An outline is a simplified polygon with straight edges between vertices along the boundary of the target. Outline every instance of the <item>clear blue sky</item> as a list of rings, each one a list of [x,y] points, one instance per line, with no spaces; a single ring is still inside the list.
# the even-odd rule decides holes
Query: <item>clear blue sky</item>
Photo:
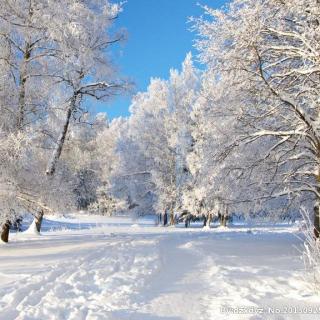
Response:
[[[114,48],[115,52],[115,61],[123,75],[134,81],[135,85],[135,91],[144,91],[146,90],[151,77],[168,78],[169,68],[179,68],[187,52],[191,51],[196,54],[193,48],[193,42],[196,35],[189,30],[191,26],[187,18],[193,16],[197,17],[203,14],[203,9],[196,4],[198,3],[216,8],[222,6],[227,0],[128,0],[124,6],[124,10],[116,21],[116,26],[123,27],[127,30],[128,36],[127,41],[123,44]],[[127,116],[129,113],[130,97],[118,98],[106,104],[100,104],[96,106],[96,111],[100,111],[107,112],[109,119],[119,116]]]

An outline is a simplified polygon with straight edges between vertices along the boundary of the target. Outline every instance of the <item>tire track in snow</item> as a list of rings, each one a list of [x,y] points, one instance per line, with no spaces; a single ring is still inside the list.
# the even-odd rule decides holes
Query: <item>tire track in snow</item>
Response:
[[[97,245],[88,251],[79,244],[79,249],[69,253],[70,257],[62,262],[58,261],[52,266],[34,272],[31,276],[7,285],[0,290],[0,305],[2,310],[1,317],[6,320],[15,319],[71,319],[113,319],[113,310],[118,311],[122,309],[134,309],[129,298],[136,292],[138,287],[143,285],[145,277],[152,273],[157,264],[155,262],[157,258],[153,253],[154,241],[149,241],[138,239],[128,239],[128,237],[120,237],[116,239],[100,241],[97,238]]]

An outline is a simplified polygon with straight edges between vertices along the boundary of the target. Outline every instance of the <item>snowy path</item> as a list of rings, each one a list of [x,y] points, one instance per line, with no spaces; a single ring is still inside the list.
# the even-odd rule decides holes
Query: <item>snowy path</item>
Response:
[[[14,237],[11,243],[0,247],[0,320],[23,319],[65,319],[164,320],[255,319],[318,319],[320,315],[256,315],[252,314],[234,315],[221,312],[221,307],[261,307],[306,306],[319,307],[319,299],[308,290],[301,278],[303,266],[296,248],[300,243],[290,230],[280,229],[272,233],[267,230],[262,230],[253,234],[249,234],[240,229],[229,232],[218,230],[203,231],[199,230],[186,230],[178,228],[160,228],[146,225],[131,227],[129,223],[117,225],[115,223],[91,229],[46,232],[40,237],[21,235]]]

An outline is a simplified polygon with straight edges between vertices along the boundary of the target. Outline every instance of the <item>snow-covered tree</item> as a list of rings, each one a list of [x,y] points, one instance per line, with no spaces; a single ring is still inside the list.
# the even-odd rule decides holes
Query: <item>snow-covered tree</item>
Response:
[[[30,189],[34,181],[41,185],[43,181],[32,169],[37,168],[35,164],[31,163],[32,159],[37,159],[35,155],[39,153],[35,146],[41,126],[42,121],[46,114],[48,103],[49,89],[52,84],[52,79],[48,75],[54,52],[48,34],[47,19],[43,12],[51,12],[49,2],[29,1],[14,1],[8,0],[2,2],[0,6],[0,34],[1,50],[0,55],[1,73],[1,105],[1,134],[3,141],[3,152],[9,156],[4,159],[1,170],[2,190],[7,190],[8,194],[3,193],[3,197],[9,199],[12,207],[5,213],[9,220],[8,212],[14,213],[21,204],[26,205],[26,201],[30,203],[36,203],[43,206],[36,191],[29,194],[27,201],[25,191]],[[32,179],[28,186],[27,177]],[[25,157],[30,157],[29,163]],[[12,145],[5,143],[11,141]]]
[[[234,149],[245,148],[240,152],[248,156],[249,152],[256,155],[249,161],[243,161],[239,167],[240,177],[249,177],[256,188],[249,198],[258,202],[264,202],[264,206],[292,208],[319,199],[318,179],[319,165],[318,94],[318,61],[316,57],[319,41],[317,35],[319,26],[318,19],[319,6],[316,1],[249,1],[233,1],[223,10],[206,9],[209,19],[197,21],[197,28],[202,38],[198,43],[198,47],[201,51],[201,57],[213,79],[228,79],[227,85],[231,88],[235,103],[231,109],[237,120],[239,129],[237,142],[233,142]]]
[[[151,179],[151,161],[147,158],[138,142],[140,138],[138,131],[139,127],[134,125],[141,125],[140,118],[143,122],[143,118],[141,118],[132,110],[132,115],[128,120],[121,119],[121,125],[115,149],[118,160],[111,175],[110,186],[111,194],[120,202],[120,210],[126,210],[131,215],[136,216],[154,213],[153,205],[155,200],[154,193],[154,185]]]
[[[189,190],[193,189],[193,180],[187,161],[188,154],[192,151],[194,144],[194,137],[192,136],[193,122],[191,115],[191,113],[198,96],[200,84],[200,73],[193,65],[191,53],[188,53],[182,65],[182,69],[180,73],[176,70],[171,70],[170,77],[168,82],[169,94],[168,106],[171,113],[173,129],[172,136],[170,140],[170,147],[175,151],[176,173],[175,171],[176,179],[177,197],[175,210],[180,212],[186,209],[186,205],[184,201]]]
[[[102,0],[75,1],[71,0],[52,1],[24,0],[15,1],[5,0],[0,3],[0,41],[1,45],[0,60],[0,76],[1,80],[0,91],[1,131],[3,162],[0,175],[3,204],[1,208],[1,222],[7,226],[11,214],[18,210],[27,210],[33,212],[36,217],[36,225],[39,230],[44,211],[58,210],[58,203],[64,203],[64,207],[75,203],[69,191],[74,189],[76,184],[85,177],[87,186],[90,177],[91,185],[94,189],[98,183],[89,168],[77,171],[70,160],[71,152],[67,151],[58,165],[58,160],[62,154],[64,144],[76,132],[73,124],[81,121],[91,99],[105,99],[123,90],[123,81],[119,80],[108,54],[108,47],[123,38],[123,33],[110,32],[114,20],[121,10],[121,5]],[[72,152],[74,156],[81,145],[76,142]],[[90,149],[89,143],[87,139],[83,145]],[[5,203],[12,207],[6,209]]]
[[[48,97],[50,89],[53,85],[52,79],[54,66],[56,62],[54,57],[57,52],[54,40],[50,35],[51,30],[48,24],[52,10],[53,5],[52,1],[20,0],[16,1],[10,0],[1,1],[0,10],[0,39],[1,45],[0,60],[2,65],[7,71],[5,86],[7,87],[1,93],[7,95],[6,111],[5,113],[10,121],[6,125],[7,129],[14,130],[22,130],[28,127],[32,123],[43,116],[48,105]]]
[[[190,178],[190,173],[186,162],[186,158],[192,147],[191,122],[190,114],[196,97],[199,84],[199,72],[193,67],[191,54],[188,54],[182,66],[182,71],[171,70],[169,81],[157,79],[152,79],[147,92],[137,94],[134,98],[131,107],[131,115],[127,124],[127,134],[121,137],[119,145],[120,158],[123,163],[122,167],[128,170],[120,175],[128,186],[128,180],[133,184],[128,190],[134,194],[128,194],[128,199],[135,207],[137,211],[146,211],[141,206],[141,201],[145,200],[144,208],[148,208],[149,202],[149,212],[155,211],[159,213],[170,215],[170,224],[175,224],[174,215],[183,209],[183,195],[188,185]],[[135,153],[130,151],[136,149]],[[151,211],[150,205],[154,208]]]
[[[44,178],[44,172],[47,162],[47,157],[46,150],[41,148],[35,143],[35,139],[31,132],[7,133],[1,134],[1,169],[0,180],[1,188],[0,215],[2,227],[1,234],[2,241],[8,241],[8,228],[15,218],[24,212],[31,212],[35,217],[34,225],[38,233],[40,230],[42,219],[44,213],[50,213],[59,210],[65,210],[71,208],[74,201],[72,187],[74,183],[73,172],[65,165],[61,166],[58,173],[50,181]]]
[[[78,118],[87,109],[88,103],[92,99],[101,100],[105,100],[122,91],[126,85],[120,80],[110,59],[108,47],[113,44],[121,40],[124,35],[110,32],[114,20],[122,9],[120,4],[113,4],[108,1],[102,0],[90,0],[78,2],[63,0],[61,6],[55,5],[56,11],[53,15],[59,17],[59,19],[53,19],[50,27],[54,30],[53,34],[59,47],[59,53],[57,57],[61,61],[59,66],[58,75],[60,82],[59,90],[63,92],[60,99],[54,103],[64,110],[65,114],[57,141],[49,163],[46,172],[49,176],[53,175],[57,162],[60,157],[72,117]]]
[[[100,123],[97,133],[95,137],[93,147],[90,153],[90,159],[94,159],[94,164],[93,172],[98,176],[98,185],[95,186],[95,202],[91,204],[89,210],[99,213],[111,215],[119,209],[119,202],[112,193],[112,180],[116,170],[119,166],[119,157],[116,152],[117,144],[120,135],[124,124],[124,119],[120,118],[115,119],[108,124],[102,114],[98,114],[97,117]]]
[[[95,202],[97,197],[96,193],[99,186],[102,184],[101,179],[101,173],[102,169],[101,164],[101,160],[98,156],[98,152],[100,149],[97,140],[98,135],[108,127],[107,119],[105,114],[98,114],[90,118],[90,114],[84,114],[78,122],[71,124],[68,135],[66,137],[64,150],[61,156],[61,160],[69,166],[75,174],[76,182],[74,188],[74,192],[77,198],[77,209],[86,209],[91,203]]]

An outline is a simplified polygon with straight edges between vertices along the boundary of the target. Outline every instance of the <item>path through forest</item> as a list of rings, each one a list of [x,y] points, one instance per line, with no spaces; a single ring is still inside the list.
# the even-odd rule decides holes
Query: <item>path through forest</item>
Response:
[[[46,229],[41,236],[29,235],[22,233],[12,237],[12,242],[0,246],[0,319],[69,319],[159,320],[260,319],[317,319],[317,315],[293,314],[259,314],[263,306],[275,312],[279,309],[294,307],[311,307],[316,310],[318,300],[302,280],[303,266],[298,249],[301,244],[293,227],[254,228],[234,227],[228,230],[220,229],[203,230],[199,228],[192,229],[155,227],[149,222],[137,224],[125,219],[102,220],[97,224],[88,218],[77,221],[65,219],[44,222],[52,229]],[[244,314],[232,314],[232,312],[247,312]]]

